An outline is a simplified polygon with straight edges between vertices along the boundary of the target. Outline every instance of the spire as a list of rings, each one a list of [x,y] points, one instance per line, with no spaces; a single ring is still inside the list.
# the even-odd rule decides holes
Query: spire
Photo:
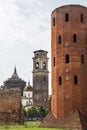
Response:
[[[14,75],[17,75],[16,65],[15,64],[14,71]]]
[[[14,78],[18,79],[17,69],[16,68],[16,64],[14,68],[14,74],[13,72],[12,78]]]

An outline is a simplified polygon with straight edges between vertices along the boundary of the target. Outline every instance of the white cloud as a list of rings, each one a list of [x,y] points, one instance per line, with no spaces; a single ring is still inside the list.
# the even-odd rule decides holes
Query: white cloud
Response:
[[[26,0],[0,0],[0,51],[1,67],[1,71],[2,75],[0,77],[1,83],[6,79],[13,73],[13,69],[12,71],[14,65],[17,64],[18,71],[22,77],[26,80],[27,80],[33,76],[31,76],[32,67],[32,63],[33,51],[39,49],[45,49],[49,50],[49,33],[48,29],[47,24],[49,21],[48,17],[48,13],[43,10],[43,5],[41,1],[39,0],[34,0],[30,1]],[[44,46],[45,47],[42,46],[46,44],[46,47]],[[24,74],[25,70],[27,70],[26,73],[25,72]]]

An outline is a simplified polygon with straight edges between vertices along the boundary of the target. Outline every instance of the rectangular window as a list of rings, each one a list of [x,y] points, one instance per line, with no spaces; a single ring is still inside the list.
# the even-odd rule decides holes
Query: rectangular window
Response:
[[[54,27],[55,25],[55,19],[54,17],[52,22],[54,23],[52,23]]]
[[[81,63],[84,64],[84,55],[81,55]]]
[[[62,78],[63,77],[59,76],[58,83],[60,85],[62,85]]]
[[[59,35],[58,39],[58,43],[61,44],[61,36]]]
[[[75,34],[73,34],[73,42],[77,42],[77,35]]]
[[[65,57],[65,63],[69,63],[69,59],[70,61],[69,57],[68,53]]]
[[[74,84],[77,85],[78,83],[78,76],[76,74],[74,77]]]
[[[69,14],[67,12],[65,15],[65,22],[68,22],[69,20]]]
[[[84,23],[82,22],[84,22],[83,15],[84,14],[80,14],[80,22]]]
[[[55,56],[53,59],[53,66],[55,66]]]

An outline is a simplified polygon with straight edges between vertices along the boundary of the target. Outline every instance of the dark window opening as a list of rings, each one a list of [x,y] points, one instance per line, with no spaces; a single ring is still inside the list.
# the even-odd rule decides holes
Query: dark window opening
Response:
[[[68,53],[65,57],[65,63],[69,63],[69,56]]]
[[[55,18],[53,18],[53,26],[55,26]]]
[[[73,42],[77,42],[77,35],[75,34],[73,34]]]
[[[74,84],[77,85],[78,83],[78,76],[76,74],[74,77]]]
[[[81,63],[84,64],[84,55],[81,55]]]
[[[80,22],[84,22],[83,15],[84,14],[80,14]]]
[[[58,43],[61,44],[61,36],[59,36],[58,39]]]
[[[60,75],[58,81],[60,86],[61,84],[62,86],[62,77]]]
[[[55,56],[53,59],[53,66],[55,66]]]
[[[65,21],[68,22],[69,20],[69,14],[67,12],[65,15]]]

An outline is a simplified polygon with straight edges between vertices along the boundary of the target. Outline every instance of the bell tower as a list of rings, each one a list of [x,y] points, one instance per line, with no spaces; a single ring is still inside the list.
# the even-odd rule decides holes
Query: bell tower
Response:
[[[33,102],[34,106],[38,107],[42,105],[45,107],[49,106],[48,105],[48,72],[49,74],[48,69],[48,60],[47,53],[49,52],[42,50],[36,50],[38,51],[34,51],[33,64],[33,73],[32,71],[33,75]]]

